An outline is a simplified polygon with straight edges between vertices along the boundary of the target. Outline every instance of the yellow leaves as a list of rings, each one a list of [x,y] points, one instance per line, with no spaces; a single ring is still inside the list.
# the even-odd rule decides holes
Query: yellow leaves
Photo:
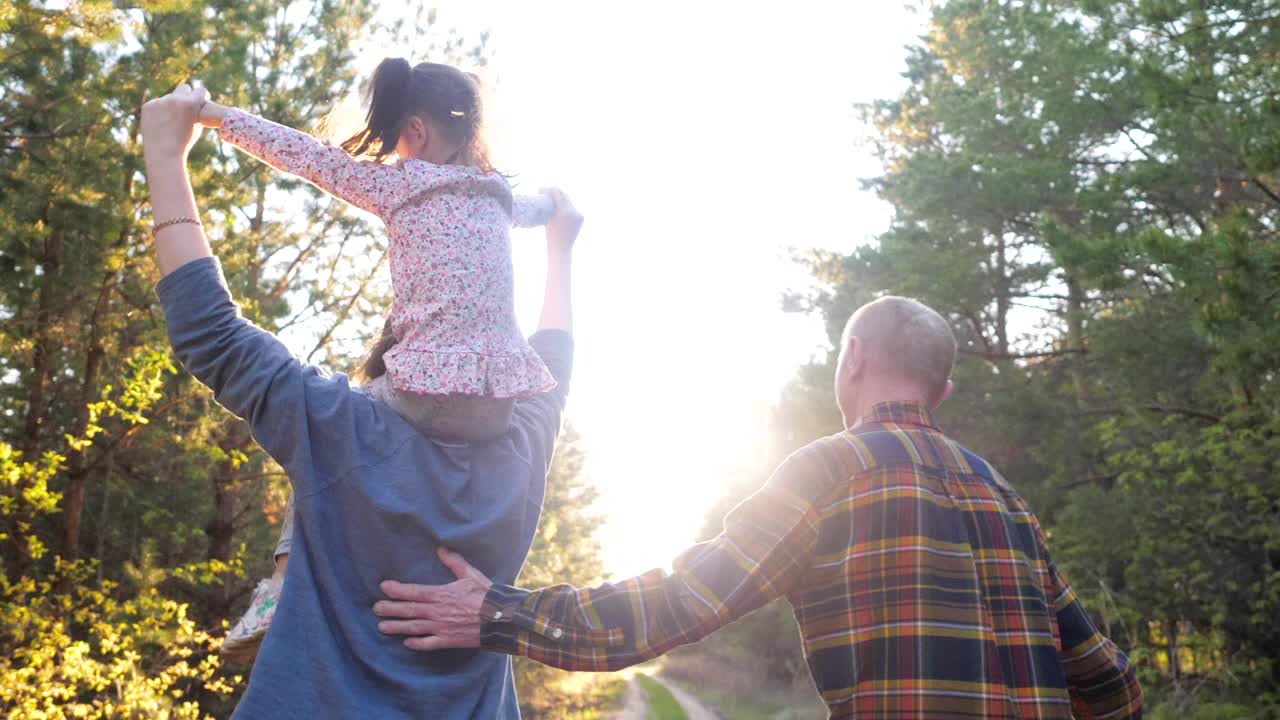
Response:
[[[6,627],[6,652],[0,653],[0,706],[9,709],[8,718],[90,718],[95,720],[120,717],[203,718],[194,693],[233,694],[244,682],[242,675],[225,676],[217,654],[219,639],[198,628],[188,616],[188,605],[168,598],[152,587],[123,602],[111,597],[120,588],[109,582],[99,589],[82,584],[88,578],[85,565],[62,564],[56,572],[71,577],[75,589],[65,594],[48,592],[57,581],[38,582],[28,577],[5,587],[0,595],[0,626]]]
[[[76,452],[83,452],[92,446],[96,437],[107,430],[100,422],[106,418],[116,418],[128,426],[146,425],[150,422],[145,414],[163,395],[164,373],[175,374],[176,368],[170,355],[167,351],[156,348],[145,347],[126,362],[131,371],[125,376],[123,386],[118,392],[113,384],[104,384],[100,394],[100,400],[88,404],[88,423],[82,436],[78,437],[68,434],[65,439],[69,447]]]
[[[49,481],[63,466],[66,457],[52,452],[45,452],[39,464],[22,460],[22,454],[6,443],[0,441],[0,516],[9,516],[20,510],[24,513],[46,513],[55,511],[62,495],[49,489]],[[27,507],[18,508],[15,495],[23,500]]]
[[[78,452],[82,452],[92,446],[93,442],[92,437],[102,430],[97,425],[90,425],[84,439],[79,439],[69,433],[65,435],[66,442],[71,449]]]
[[[38,14],[28,11],[27,16],[20,19],[16,12],[7,17],[0,13],[0,28],[7,22],[21,22],[24,30],[38,32],[49,37],[78,37],[90,42],[114,38],[118,35],[126,15],[116,9],[107,0],[73,0],[64,4],[61,9],[52,10],[42,8],[37,10]]]
[[[558,530],[558,523],[555,517],[545,518],[541,525],[540,532],[541,536],[548,540],[554,539]]]

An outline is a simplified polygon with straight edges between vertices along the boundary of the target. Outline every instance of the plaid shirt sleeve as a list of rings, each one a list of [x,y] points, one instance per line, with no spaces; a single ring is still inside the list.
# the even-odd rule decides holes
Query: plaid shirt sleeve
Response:
[[[1062,657],[1075,716],[1083,720],[1122,720],[1142,717],[1143,697],[1134,668],[1124,653],[1099,631],[1056,564],[1050,563],[1049,568],[1052,586],[1058,591],[1053,603],[1060,634]]]
[[[673,564],[674,571],[653,570],[633,578],[584,590],[561,584],[533,591],[494,584],[482,606],[481,647],[488,650],[526,656],[543,664],[574,671],[611,671],[651,659],[683,644],[691,643],[791,590],[807,568],[818,533],[818,514],[813,506],[838,476],[817,454],[803,450],[787,459],[758,491],[728,513],[722,534],[682,553]]]

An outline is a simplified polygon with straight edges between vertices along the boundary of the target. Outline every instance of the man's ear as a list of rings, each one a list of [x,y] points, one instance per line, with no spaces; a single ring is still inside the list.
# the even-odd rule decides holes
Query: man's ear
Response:
[[[854,380],[864,372],[867,361],[865,347],[857,336],[849,336],[843,349],[845,357],[844,368],[845,380]]]
[[[939,407],[952,395],[955,386],[951,379],[948,379],[942,391],[932,405],[932,410],[935,410]]]

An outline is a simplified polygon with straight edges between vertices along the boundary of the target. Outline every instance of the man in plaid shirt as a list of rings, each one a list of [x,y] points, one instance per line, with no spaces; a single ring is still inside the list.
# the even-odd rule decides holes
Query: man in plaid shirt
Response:
[[[524,656],[566,670],[609,671],[639,663],[701,638],[777,597],[787,597],[800,624],[808,665],[832,718],[1140,718],[1143,696],[1127,656],[1101,634],[1050,557],[1038,521],[1017,493],[987,462],[944,435],[929,413],[949,396],[957,345],[945,319],[917,301],[887,296],[859,308],[845,328],[836,376],[836,398],[848,430],[816,441],[786,458],[762,488],[727,514],[722,534],[681,554],[670,574],[658,569],[630,579],[585,590],[562,585],[532,591],[493,584],[458,556],[443,550],[440,558],[460,579],[443,587],[384,582],[387,599],[374,605],[384,633],[409,636],[404,644],[419,650],[466,647]]]

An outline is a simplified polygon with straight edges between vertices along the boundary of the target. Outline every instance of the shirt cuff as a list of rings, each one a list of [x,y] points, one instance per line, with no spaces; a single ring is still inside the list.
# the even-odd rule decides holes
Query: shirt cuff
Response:
[[[522,646],[527,647],[527,643],[520,643],[521,630],[533,627],[537,624],[528,612],[522,612],[531,593],[522,589],[493,583],[481,606],[480,614],[482,621],[481,626],[480,645],[482,649],[513,655],[519,655]]]
[[[480,648],[512,655],[527,655],[530,648],[536,646],[543,648],[561,646],[607,648],[622,645],[625,633],[620,629],[593,630],[565,624],[539,612],[540,591],[530,591],[515,587],[493,583],[480,608],[481,621]]]

